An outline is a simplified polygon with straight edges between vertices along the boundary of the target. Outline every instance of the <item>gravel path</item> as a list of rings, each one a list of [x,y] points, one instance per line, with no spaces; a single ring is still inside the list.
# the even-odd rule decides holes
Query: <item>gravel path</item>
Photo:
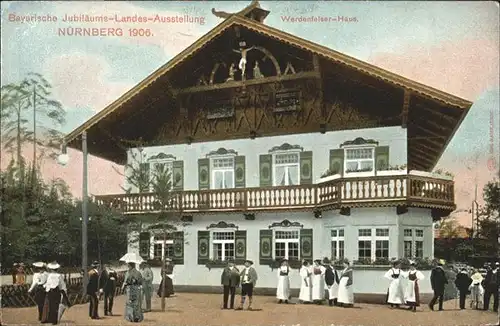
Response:
[[[426,306],[421,308],[415,313],[404,310],[392,310],[387,306],[360,304],[354,308],[348,309],[334,307],[310,305],[278,305],[272,297],[256,297],[254,305],[255,311],[237,311],[220,309],[221,296],[212,294],[200,294],[180,293],[175,297],[167,298],[167,312],[160,312],[160,298],[153,298],[153,312],[145,314],[144,322],[136,325],[159,325],[164,326],[197,325],[232,326],[242,325],[269,326],[273,325],[282,326],[345,326],[349,325],[356,326],[431,326],[435,325],[450,326],[457,326],[461,325],[478,326],[496,322],[496,313],[471,310],[460,311],[455,309],[455,301],[450,301],[445,304],[445,311],[430,311]],[[93,321],[88,318],[88,305],[78,305],[69,309],[63,317],[61,325],[134,325],[123,320],[125,296],[118,296],[115,301],[115,316]],[[36,321],[36,308],[7,308],[2,310],[2,325],[38,325]],[[103,303],[100,302],[99,311],[102,316]]]

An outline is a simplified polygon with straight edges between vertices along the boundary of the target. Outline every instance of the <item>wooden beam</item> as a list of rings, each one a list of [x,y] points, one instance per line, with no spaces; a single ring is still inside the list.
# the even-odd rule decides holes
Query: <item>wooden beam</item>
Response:
[[[435,138],[432,137],[421,137],[422,138],[418,140],[422,141],[427,142],[434,145],[435,146],[439,148],[442,148],[444,145],[444,143],[439,142],[433,139]],[[417,139],[420,138],[420,137],[417,137]]]
[[[402,115],[402,128],[404,128],[406,129],[407,127],[409,112],[410,103],[411,93],[409,90],[405,89],[404,90],[403,100]]]
[[[179,94],[201,92],[211,91],[216,90],[222,89],[243,87],[252,85],[272,83],[293,80],[312,78],[321,78],[317,71],[308,71],[306,72],[299,72],[295,74],[288,75],[274,76],[248,80],[242,81],[235,81],[222,83],[218,84],[208,85],[204,85],[192,87],[181,89],[176,90],[176,93]]]
[[[440,150],[436,149],[436,148],[425,145],[426,144],[419,143],[418,146],[425,148],[425,149],[434,152],[432,153],[440,154]]]
[[[456,125],[458,121],[458,119],[455,119],[447,115],[440,112],[435,111],[425,106],[419,104],[418,107],[422,108],[423,110],[441,118],[454,125]]]
[[[417,148],[413,148],[412,151],[420,154],[421,155],[425,156],[427,159],[432,160],[431,162],[436,158],[432,155],[424,151]]]
[[[416,128],[421,130],[434,136],[437,138],[443,138],[441,139],[446,140],[447,137],[445,135],[441,135],[435,132],[423,127],[423,126],[415,124],[415,126]]]

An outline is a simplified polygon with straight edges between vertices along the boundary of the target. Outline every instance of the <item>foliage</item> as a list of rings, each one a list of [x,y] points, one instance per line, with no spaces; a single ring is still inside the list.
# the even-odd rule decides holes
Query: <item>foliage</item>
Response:
[[[498,215],[500,211],[500,183],[497,179],[496,181],[492,181],[486,184],[484,188],[483,189],[483,196],[486,203],[486,210],[490,211],[498,216]]]
[[[439,237],[442,238],[458,238],[463,232],[464,228],[460,225],[456,219],[452,218],[447,218],[449,219],[445,219],[440,223],[439,228]]]
[[[31,263],[38,260],[49,261],[56,260],[64,266],[80,266],[82,249],[81,236],[81,203],[75,202],[69,193],[67,185],[59,178],[46,183],[39,177],[39,173],[34,174],[30,173],[31,168],[24,170],[25,176],[20,179],[11,177],[16,173],[15,164],[11,164],[5,171],[1,171],[2,226],[1,230],[2,244],[2,262],[4,266],[10,266],[15,262]],[[126,230],[120,218],[108,209],[89,203],[89,215],[91,219],[88,224],[88,249],[89,261],[100,259],[106,261],[119,258],[126,249]],[[21,214],[23,208],[25,212]]]
[[[432,172],[435,174],[448,176],[453,178],[454,176],[454,174],[450,172],[446,171],[445,171],[442,169],[438,169]]]
[[[34,143],[38,148],[35,154],[35,159],[46,157],[55,158],[56,153],[53,148],[59,148],[63,137],[61,132],[54,128],[61,126],[65,121],[65,111],[60,103],[52,98],[51,90],[52,86],[42,75],[35,73],[30,73],[19,83],[13,83],[1,86],[2,103],[0,116],[2,121],[1,127],[3,140],[2,145],[4,149],[11,153],[15,152],[16,164],[19,166],[23,164],[21,152],[22,147],[27,143]],[[44,135],[36,134],[41,126],[44,131]],[[48,123],[41,123],[45,121]]]
[[[324,172],[321,176],[321,178],[324,178],[330,176],[335,175],[340,173],[339,169],[328,169],[328,170]]]
[[[407,169],[407,165],[405,164],[403,165],[396,165],[394,166],[390,165],[389,167],[384,169],[384,170],[388,171],[392,171],[401,170],[399,171],[405,170]]]
[[[124,168],[125,174],[122,173],[115,169],[119,174],[125,177],[127,186],[126,188],[122,187],[123,190],[128,194],[132,192],[136,192],[141,193],[150,192],[152,184],[154,180],[151,176],[150,167],[149,163],[146,160],[146,156],[141,146],[136,150],[138,151],[132,150],[129,151],[129,159],[127,163]]]

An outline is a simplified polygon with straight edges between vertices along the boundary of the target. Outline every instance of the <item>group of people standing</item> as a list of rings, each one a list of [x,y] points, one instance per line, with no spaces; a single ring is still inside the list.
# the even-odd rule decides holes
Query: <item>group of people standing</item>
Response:
[[[328,291],[328,301],[330,306],[352,307],[354,303],[353,286],[353,272],[348,260],[343,260],[343,270],[339,272],[334,267],[332,262],[327,257],[322,260],[315,260],[312,267],[308,261],[304,261],[299,272],[301,279],[301,283],[299,295],[299,302],[306,304],[309,303],[322,304],[325,298],[325,287]],[[281,264],[287,266],[287,260]]]
[[[70,303],[67,294],[67,290],[63,275],[58,272],[60,265],[56,262],[46,264],[43,262],[38,262],[33,264],[35,271],[33,276],[33,280],[28,292],[33,295],[38,309],[38,320],[42,323],[58,324],[63,311],[61,311],[61,302],[63,307],[69,307]]]
[[[482,303],[482,310],[488,310],[490,306],[490,300],[493,295],[493,311],[498,311],[499,305],[499,296],[498,292],[500,288],[500,277],[499,275],[500,263],[496,262],[494,267],[487,265],[486,268],[486,273],[485,278],[478,270],[474,270],[470,276],[466,269],[462,267],[455,280],[455,285],[459,293],[459,301],[460,309],[465,309],[465,301],[468,294],[470,293],[471,297],[471,308],[475,306],[477,310]]]
[[[248,310],[252,310],[253,294],[253,290],[258,279],[257,271],[252,267],[253,261],[247,259],[244,263],[244,267],[241,271],[235,266],[234,262],[230,260],[227,267],[222,271],[221,278],[221,284],[223,287],[223,302],[222,309],[234,309],[235,301],[236,289],[241,283],[241,299],[240,304],[235,310],[243,310],[247,296],[248,298]]]
[[[386,302],[393,308],[398,308],[402,305],[406,305],[410,311],[415,312],[417,307],[420,305],[420,296],[419,283],[424,279],[424,275],[416,269],[416,263],[410,260],[410,268],[406,271],[401,270],[401,263],[397,261],[393,263],[393,267],[385,273],[384,277],[390,281],[386,298]],[[403,279],[407,280],[406,286],[404,286]]]

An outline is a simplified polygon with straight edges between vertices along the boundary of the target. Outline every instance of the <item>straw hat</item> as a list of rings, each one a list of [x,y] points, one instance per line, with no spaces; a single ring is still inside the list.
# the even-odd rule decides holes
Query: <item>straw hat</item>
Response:
[[[56,262],[51,262],[53,263],[49,263],[47,266],[48,269],[55,270],[60,268],[60,265]]]
[[[34,264],[33,262],[33,266],[38,268],[42,268],[46,266],[47,265],[43,262],[35,262]]]

